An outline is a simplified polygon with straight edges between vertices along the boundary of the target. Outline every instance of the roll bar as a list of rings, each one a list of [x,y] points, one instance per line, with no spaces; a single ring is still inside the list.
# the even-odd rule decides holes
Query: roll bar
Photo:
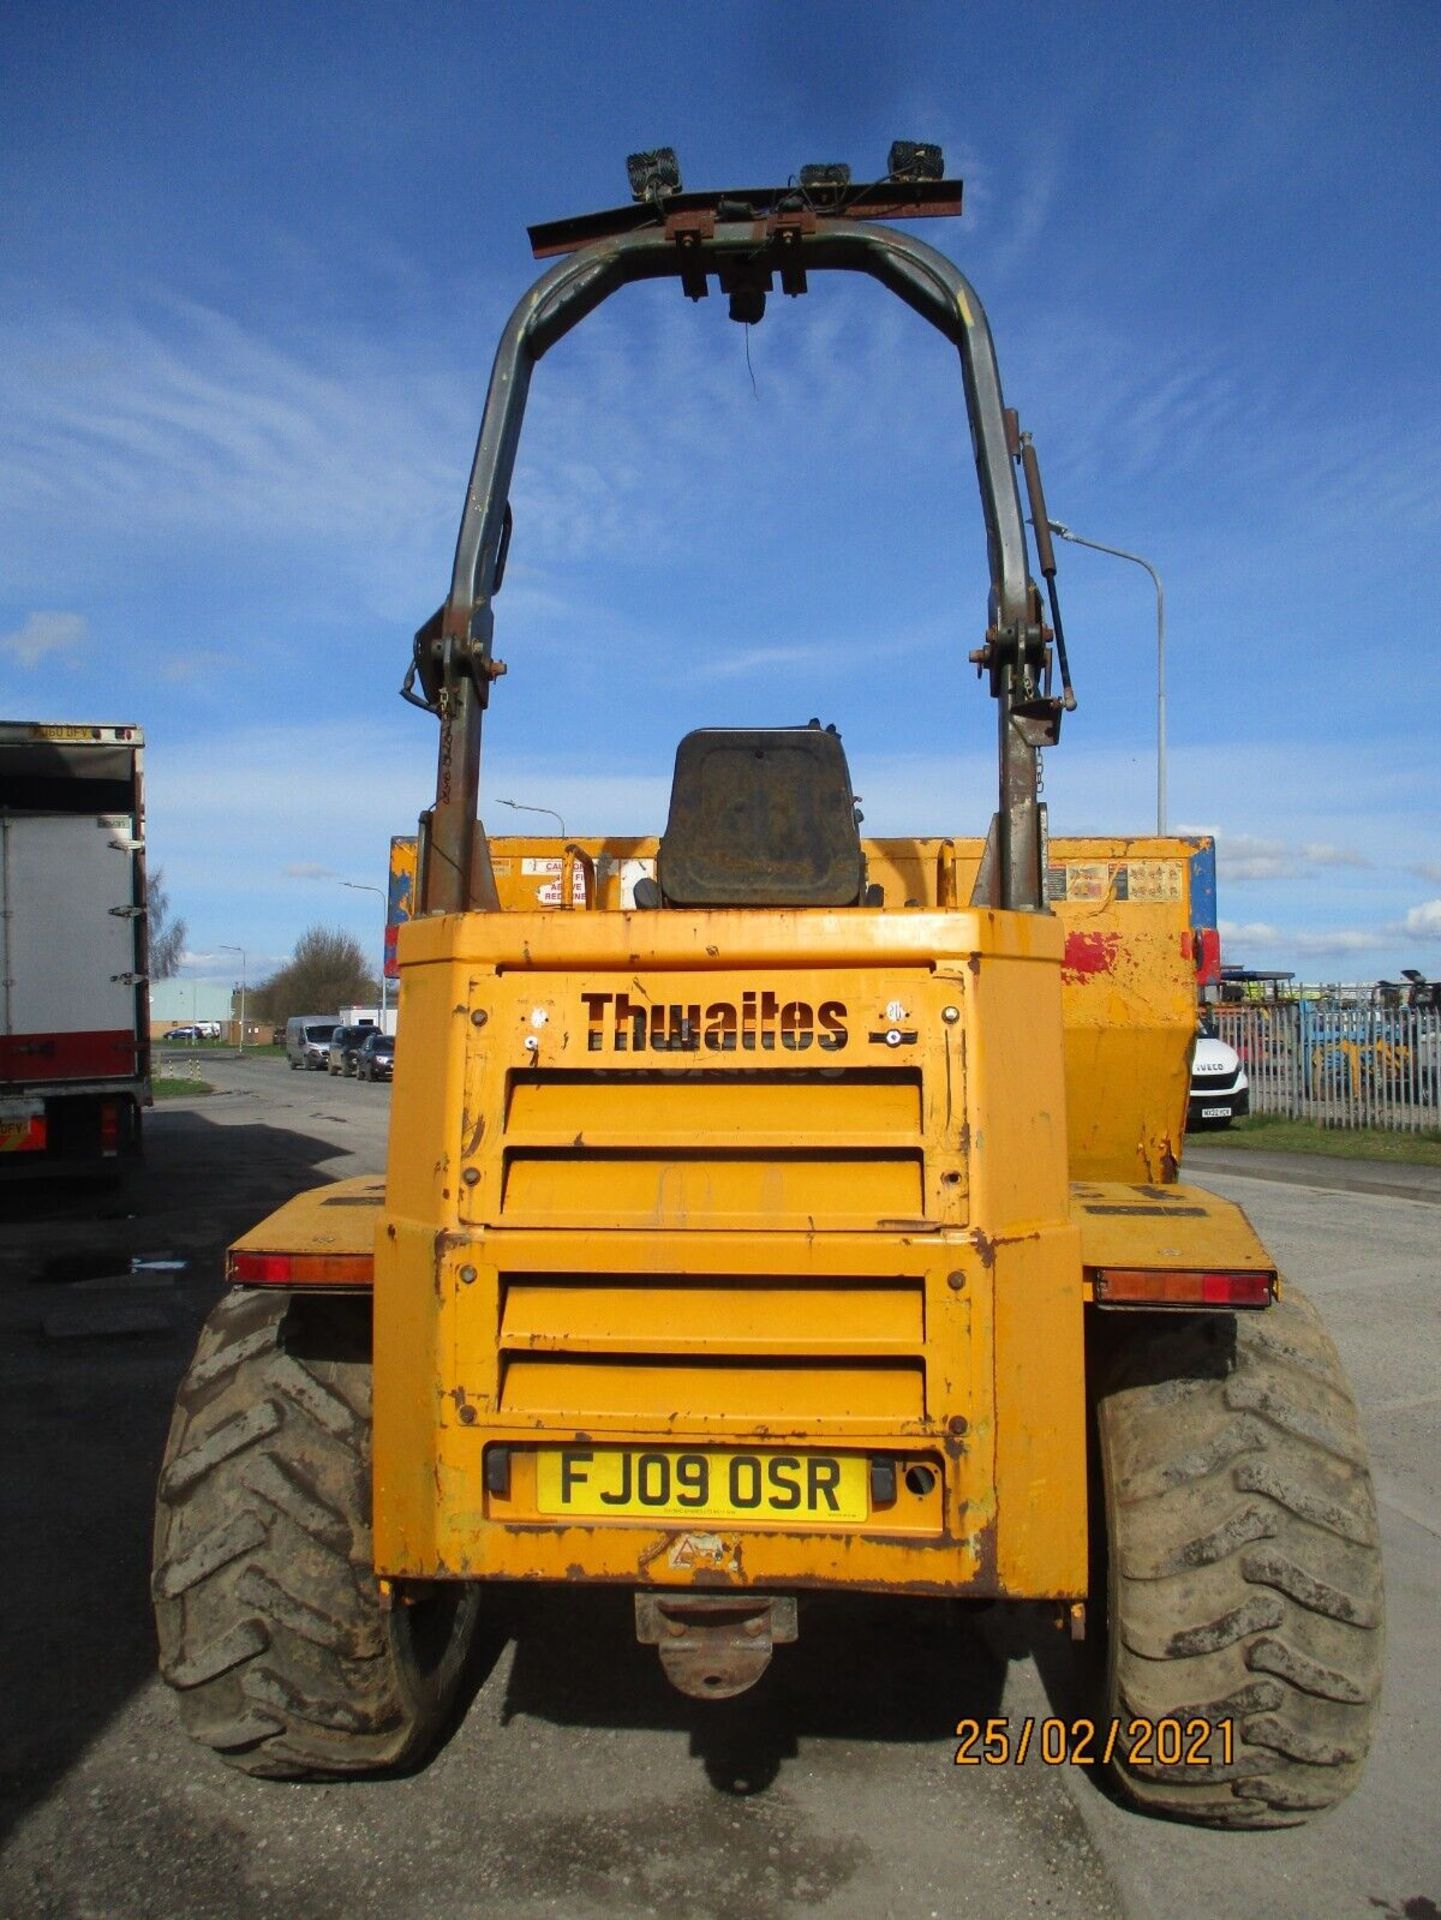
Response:
[[[421,911],[461,911],[479,902],[484,854],[476,836],[481,724],[492,681],[506,670],[493,656],[493,603],[503,572],[510,525],[508,501],[532,370],[549,349],[623,284],[674,276],[693,299],[707,293],[706,274],[716,274],[724,291],[764,291],[778,272],[784,292],[802,293],[810,270],[868,273],[929,322],[958,348],[991,569],[986,643],[969,656],[998,701],[1000,796],[983,874],[984,904],[1045,911],[1043,818],[1038,799],[1037,750],[1058,737],[1061,703],[1049,697],[1051,631],[1042,625],[1039,596],[1029,573],[1025,529],[1013,463],[1021,453],[1017,422],[1004,406],[990,329],[983,307],[966,277],[941,253],[910,235],[808,209],[764,215],[719,198],[715,208],[675,212],[643,230],[612,234],[581,244],[542,275],[516,305],[498,344],[473,462],[448,598],[417,634],[406,694],[417,679],[441,726],[435,807],[422,823]]]

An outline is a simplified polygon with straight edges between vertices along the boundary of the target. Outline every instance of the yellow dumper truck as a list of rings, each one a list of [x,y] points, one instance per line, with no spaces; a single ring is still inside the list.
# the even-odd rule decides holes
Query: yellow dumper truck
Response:
[[[1375,1510],[1353,1402],[1328,1336],[1236,1208],[1178,1180],[1199,946],[1189,883],[1196,842],[1050,840],[1037,766],[1073,706],[1035,451],[1004,404],[983,307],[955,265],[889,221],[960,211],[934,148],[897,142],[886,179],[863,189],[828,167],[787,188],[687,194],[668,152],[633,157],[631,206],[531,232],[549,267],[515,309],[496,356],[446,601],[418,633],[405,693],[439,720],[436,801],[422,817],[413,916],[398,937],[401,1012],[386,1176],[304,1194],[242,1238],[180,1394],[159,1489],[154,1579],[162,1668],[193,1736],[253,1775],[323,1778],[417,1762],[442,1734],[486,1595],[502,1580],[631,1589],[637,1634],[686,1693],[719,1700],[750,1687],[828,1593],[1043,1604],[1098,1650],[1093,1711],[1067,1732],[1143,1806],[1227,1827],[1289,1824],[1343,1796],[1362,1766],[1379,1687],[1382,1607]],[[834,728],[700,729],[680,741],[666,828],[651,840],[489,841],[477,816],[482,721],[499,673],[492,623],[510,537],[509,487],[531,370],[552,343],[626,282],[670,276],[694,299],[716,282],[741,321],[818,273],[851,270],[879,279],[957,348],[992,576],[987,621],[972,660],[996,704],[999,802],[984,839],[862,840],[845,753]],[[1047,597],[1031,577],[1023,486]]]

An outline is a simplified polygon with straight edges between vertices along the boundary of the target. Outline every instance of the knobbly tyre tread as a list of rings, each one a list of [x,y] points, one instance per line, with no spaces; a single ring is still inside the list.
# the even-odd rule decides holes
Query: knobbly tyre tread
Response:
[[[186,1731],[240,1770],[267,1778],[331,1777],[402,1767],[420,1760],[436,1743],[455,1697],[476,1623],[477,1589],[453,1587],[416,1606],[383,1611],[371,1564],[369,1300],[321,1300],[236,1288],[212,1311],[179,1391],[158,1488],[152,1584],[163,1678],[176,1693]]]
[[[1288,1284],[1278,1304],[1261,1314],[1119,1317],[1105,1327],[1096,1396],[1098,1451],[1104,1501],[1108,1615],[1105,1721],[1234,1719],[1232,1761],[1222,1765],[1219,1737],[1204,1746],[1211,1765],[1131,1766],[1119,1750],[1112,1763],[1123,1793],[1146,1809],[1224,1828],[1294,1825],[1345,1797],[1360,1776],[1378,1705],[1383,1657],[1383,1607],[1377,1514],[1356,1409],[1333,1344],[1309,1300]]]

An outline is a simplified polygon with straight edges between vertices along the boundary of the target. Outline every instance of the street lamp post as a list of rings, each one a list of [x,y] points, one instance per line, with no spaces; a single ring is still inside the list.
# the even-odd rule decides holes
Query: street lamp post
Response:
[[[1066,525],[1048,519],[1049,530],[1060,538],[1131,562],[1144,568],[1151,577],[1156,594],[1157,642],[1157,798],[1156,803],[1157,835],[1165,835],[1167,812],[1165,645],[1164,589],[1160,575],[1152,563],[1135,553],[1077,535]]]
[[[238,1050],[243,1053],[245,1043],[246,1021],[246,986],[247,978],[246,969],[247,965],[246,950],[237,946],[221,945],[218,950],[235,952],[240,955],[242,964],[241,970],[240,999],[239,1040]]]
[[[387,1009],[387,986],[385,940],[383,931],[382,940],[382,962],[380,972],[381,1022],[382,1030]],[[388,904],[387,896],[384,890],[371,884],[342,881],[338,883],[347,889],[372,892],[380,897],[383,903]]]
[[[567,838],[567,830],[562,816],[553,809],[516,802],[512,799],[499,798],[497,802],[515,810],[528,811],[544,814],[556,821],[562,838]]]

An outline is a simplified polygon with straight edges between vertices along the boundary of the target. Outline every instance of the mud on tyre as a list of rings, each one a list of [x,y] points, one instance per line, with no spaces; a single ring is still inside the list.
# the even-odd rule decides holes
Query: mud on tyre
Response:
[[[1376,1714],[1382,1667],[1382,1593],[1376,1509],[1355,1406],[1333,1345],[1309,1300],[1289,1285],[1277,1306],[1259,1314],[1119,1317],[1104,1330],[1110,1349],[1098,1356],[1096,1423],[1103,1498],[1108,1626],[1105,1720],[1121,1722],[1114,1765],[1125,1795],[1147,1809],[1230,1828],[1291,1825],[1343,1798],[1359,1777]],[[1218,1734],[1201,1748],[1210,1764],[1126,1764],[1128,1726],[1163,1721],[1232,1723],[1230,1763]],[[1140,1741],[1154,1762],[1157,1742]]]
[[[422,1758],[442,1732],[462,1674],[476,1621],[477,1589],[439,1585],[414,1604],[383,1610],[372,1566],[370,1301],[328,1300],[235,1290],[211,1314],[179,1391],[158,1490],[152,1583],[163,1677],[177,1693],[186,1730],[243,1772],[272,1777],[334,1776],[404,1766]]]

